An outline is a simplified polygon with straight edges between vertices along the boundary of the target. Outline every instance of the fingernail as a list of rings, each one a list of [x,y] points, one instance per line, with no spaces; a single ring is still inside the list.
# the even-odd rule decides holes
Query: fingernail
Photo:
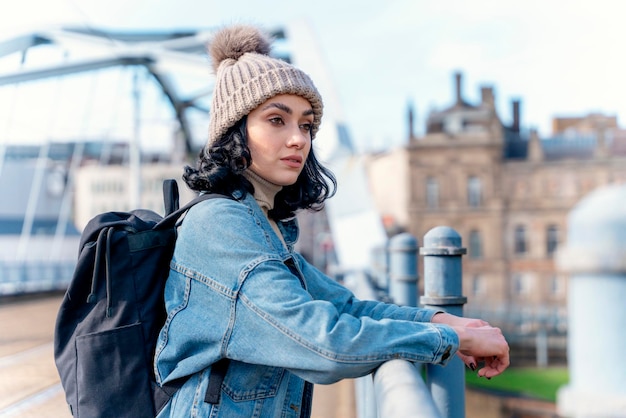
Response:
[[[470,363],[469,367],[470,367],[472,371],[475,371],[476,369],[476,365],[474,363]]]

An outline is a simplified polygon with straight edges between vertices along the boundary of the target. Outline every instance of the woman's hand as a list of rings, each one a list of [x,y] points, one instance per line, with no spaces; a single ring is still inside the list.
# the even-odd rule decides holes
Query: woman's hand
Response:
[[[473,370],[477,369],[479,363],[485,364],[478,372],[478,376],[490,378],[503,372],[510,365],[509,351],[509,347],[500,329],[495,327],[490,326],[487,322],[479,319],[460,317],[446,313],[439,313],[434,316],[431,322],[449,325],[453,328],[459,337],[460,347],[457,353],[464,363]]]
[[[476,327],[472,327],[452,326],[459,336],[460,344],[459,355],[470,368],[475,369],[480,362],[485,364],[478,372],[478,376],[490,378],[503,372],[510,365],[509,351],[509,347],[500,329],[495,327],[488,326]]]

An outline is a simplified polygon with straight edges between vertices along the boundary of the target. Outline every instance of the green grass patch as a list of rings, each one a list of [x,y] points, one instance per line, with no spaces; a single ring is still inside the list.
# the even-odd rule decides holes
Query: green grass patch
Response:
[[[474,387],[515,393],[555,402],[557,390],[569,381],[569,374],[567,368],[555,368],[542,369],[532,368],[510,368],[500,375],[488,380],[485,378],[478,378],[475,372],[466,370],[466,381],[467,387]]]

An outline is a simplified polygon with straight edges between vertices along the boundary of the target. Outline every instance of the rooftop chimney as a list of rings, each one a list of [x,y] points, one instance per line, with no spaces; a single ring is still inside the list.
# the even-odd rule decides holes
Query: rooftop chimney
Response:
[[[461,91],[462,79],[462,75],[459,71],[455,73],[456,93],[456,104],[462,104],[462,96]]]
[[[542,146],[541,141],[539,137],[538,131],[535,129],[530,129],[530,135],[528,145],[528,152],[527,157],[529,161],[537,162],[544,160],[544,155]]]
[[[495,107],[495,102],[493,88],[489,86],[485,86],[481,88],[481,104],[492,109]]]
[[[520,130],[520,101],[518,100],[513,100],[512,103],[512,115],[513,119],[511,127],[511,130],[515,132],[519,132]]]

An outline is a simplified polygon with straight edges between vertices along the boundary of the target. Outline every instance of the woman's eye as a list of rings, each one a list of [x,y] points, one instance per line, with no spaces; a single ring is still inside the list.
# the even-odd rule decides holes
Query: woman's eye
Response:
[[[283,121],[281,117],[273,117],[268,120],[273,124],[283,124]]]
[[[307,132],[310,132],[312,129],[312,124],[310,123],[307,123],[300,125],[301,129]]]

